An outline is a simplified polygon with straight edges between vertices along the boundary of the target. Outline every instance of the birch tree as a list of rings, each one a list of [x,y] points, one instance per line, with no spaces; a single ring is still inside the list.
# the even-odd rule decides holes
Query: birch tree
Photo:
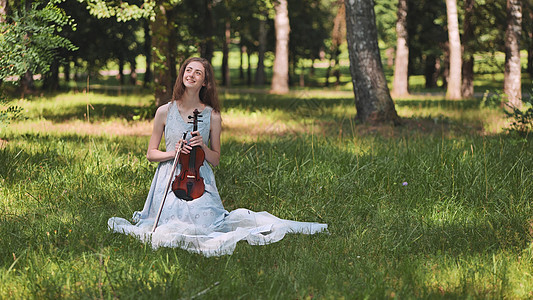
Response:
[[[521,32],[522,12],[521,7],[522,5],[520,0],[507,0],[507,25],[505,35],[505,61],[504,84],[504,93],[507,97],[508,104],[514,107],[521,107],[521,73],[520,50],[520,40]]]
[[[446,97],[451,100],[457,100],[462,98],[461,91],[462,78],[461,80],[462,60],[461,41],[460,39],[457,6],[456,0],[446,0],[447,16],[448,37],[449,41],[449,73]]]
[[[474,87],[473,83],[474,75],[474,29],[474,24],[472,20],[475,2],[475,0],[464,0],[463,42],[463,52],[462,75],[462,85],[461,90],[462,96],[466,98],[470,98],[474,96]]]
[[[408,71],[409,55],[408,38],[407,21],[408,5],[407,0],[398,0],[397,16],[396,29],[397,37],[393,84],[393,95],[398,96],[405,96],[409,94],[408,87]]]
[[[270,92],[277,94],[284,94],[289,92],[289,84],[288,80],[289,68],[289,39],[290,27],[288,11],[288,5],[287,0],[277,0],[274,2],[275,16],[274,22],[276,35],[276,44],[275,57],[273,67],[273,74],[271,88]]]

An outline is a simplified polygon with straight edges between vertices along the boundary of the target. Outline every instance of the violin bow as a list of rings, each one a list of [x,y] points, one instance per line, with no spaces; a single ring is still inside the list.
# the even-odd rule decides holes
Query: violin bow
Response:
[[[174,161],[171,173],[170,172],[169,180],[166,186],[164,197],[160,205],[158,213],[154,224],[152,230],[152,234],[156,230],[162,211],[166,198],[167,197],[169,188],[171,184],[174,173],[178,163],[179,156],[183,147],[183,142],[186,138],[187,132],[184,132],[181,145],[180,146],[174,158]]]

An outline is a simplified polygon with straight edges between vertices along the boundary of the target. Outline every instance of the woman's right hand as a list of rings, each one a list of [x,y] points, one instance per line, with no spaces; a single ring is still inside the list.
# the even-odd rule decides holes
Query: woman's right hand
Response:
[[[179,151],[182,146],[183,143],[183,146],[182,152],[186,152],[184,151],[183,150],[184,150],[187,143],[187,141],[182,139],[183,140],[180,140],[176,143],[175,148],[175,154]]]

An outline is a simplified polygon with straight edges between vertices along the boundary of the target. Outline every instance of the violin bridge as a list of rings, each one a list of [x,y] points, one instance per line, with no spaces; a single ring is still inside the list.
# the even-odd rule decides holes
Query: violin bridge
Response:
[[[190,179],[194,179],[196,177],[192,175],[187,175],[186,177]]]

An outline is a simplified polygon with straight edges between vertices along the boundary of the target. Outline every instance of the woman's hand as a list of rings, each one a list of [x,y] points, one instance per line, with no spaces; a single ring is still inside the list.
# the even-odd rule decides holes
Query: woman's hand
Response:
[[[193,147],[198,146],[202,147],[202,149],[205,149],[205,145],[203,141],[203,139],[199,132],[200,131],[196,131],[192,132],[193,137],[188,141],[184,140],[180,141],[184,143],[182,150],[183,154],[189,154]]]
[[[175,157],[178,151],[180,151],[180,149],[182,146],[182,144],[184,144],[188,141],[183,140],[179,140],[176,144],[175,146],[174,155]]]

